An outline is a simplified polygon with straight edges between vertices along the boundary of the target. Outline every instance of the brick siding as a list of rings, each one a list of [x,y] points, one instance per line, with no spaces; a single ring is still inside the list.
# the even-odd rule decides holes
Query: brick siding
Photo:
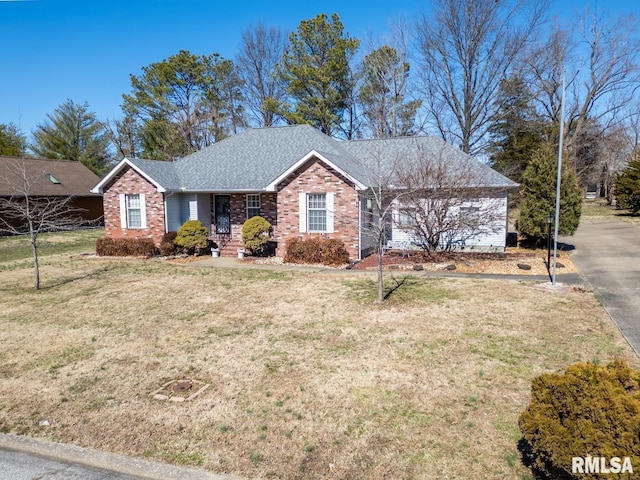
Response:
[[[295,237],[306,238],[317,235],[343,240],[351,259],[357,259],[359,255],[359,237],[358,233],[359,197],[358,193],[351,183],[338,173],[319,161],[312,159],[304,165],[278,186],[277,208],[278,216],[278,225],[276,236],[278,243],[277,256],[284,256],[287,240]],[[299,192],[310,193],[334,193],[334,233],[321,234],[317,233],[299,233]]]
[[[212,213],[210,238],[218,244],[221,250],[221,255],[226,256],[235,256],[238,248],[243,248],[242,237],[242,228],[244,223],[247,219],[246,198],[246,194],[229,194],[230,199],[231,235],[216,234],[215,215],[215,196],[218,194],[211,194]],[[261,206],[260,215],[273,225],[274,233],[277,228],[277,202],[275,193],[261,193],[260,198]]]
[[[143,237],[152,238],[155,244],[159,245],[165,232],[165,219],[163,194],[157,191],[156,187],[135,171],[127,166],[105,187],[103,196],[104,212],[105,236],[113,238],[138,238]],[[146,219],[147,229],[121,229],[120,212],[120,194],[144,194],[146,206]]]

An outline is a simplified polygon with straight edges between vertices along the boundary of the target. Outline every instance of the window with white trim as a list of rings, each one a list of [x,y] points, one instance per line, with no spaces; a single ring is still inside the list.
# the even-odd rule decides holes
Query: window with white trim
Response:
[[[460,207],[460,211],[459,218],[461,225],[470,228],[477,228],[480,224],[480,207],[476,206],[467,206],[463,207]]]
[[[327,232],[327,217],[326,198],[326,194],[307,194],[307,210],[308,232]]]
[[[416,219],[417,209],[414,207],[404,207],[399,210],[398,215],[398,226],[403,229],[410,229],[416,227]]]
[[[251,218],[255,216],[259,216],[261,213],[261,199],[259,194],[246,194],[246,213],[247,219]]]
[[[125,194],[126,208],[127,228],[142,228],[142,217],[141,200],[139,194]]]

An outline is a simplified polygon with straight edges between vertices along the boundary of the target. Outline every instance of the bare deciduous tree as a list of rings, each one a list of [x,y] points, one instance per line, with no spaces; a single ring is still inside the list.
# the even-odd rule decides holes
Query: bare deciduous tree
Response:
[[[28,234],[33,256],[34,268],[34,287],[37,291],[40,287],[39,250],[39,236],[41,232],[77,229],[86,222],[78,216],[82,210],[72,206],[73,196],[39,197],[33,195],[33,185],[46,174],[45,170],[36,175],[27,171],[24,161],[19,160],[7,165],[8,178],[3,179],[5,183],[13,185],[15,192],[12,196],[0,198],[0,210],[2,214],[0,218],[0,232],[11,234]]]
[[[284,100],[286,93],[286,87],[282,81],[276,74],[276,66],[281,59],[287,43],[286,34],[276,27],[267,27],[261,23],[256,26],[246,29],[242,34],[240,48],[236,61],[244,82],[243,90],[245,102],[257,126],[268,127],[275,125],[278,119],[276,113],[278,105]]]
[[[394,220],[399,228],[404,230],[412,243],[427,252],[457,250],[466,248],[475,237],[498,233],[505,228],[504,221],[506,210],[506,203],[503,189],[492,189],[485,186],[484,172],[473,165],[452,165],[450,160],[441,152],[435,155],[422,151],[416,162],[409,165],[403,164],[398,173],[398,182],[407,192],[396,204],[397,216]]]
[[[534,34],[543,22],[550,1],[528,0],[497,1],[493,0],[434,0],[431,14],[422,16],[416,27],[424,90],[424,98],[430,119],[442,138],[469,154],[476,154],[482,151],[487,140],[487,131],[500,112],[501,106],[496,100],[501,79],[510,74]]]
[[[610,18],[599,12],[586,9],[571,30],[567,31],[555,26],[550,36],[533,50],[526,61],[530,84],[535,87],[534,96],[544,117],[554,124],[559,124],[562,77],[566,71],[567,85],[565,98],[566,122],[565,144],[571,164],[583,183],[590,183],[594,174],[599,175],[604,159],[594,160],[588,142],[607,143],[606,138],[627,124],[633,111],[629,107],[640,85],[640,70],[638,63],[640,43],[637,37],[637,22],[633,16]]]

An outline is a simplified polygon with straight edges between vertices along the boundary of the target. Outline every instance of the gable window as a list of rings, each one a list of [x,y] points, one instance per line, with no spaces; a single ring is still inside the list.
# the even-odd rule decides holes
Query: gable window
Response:
[[[121,228],[126,229],[142,229],[147,228],[146,221],[146,215],[145,194],[119,194],[120,204],[120,218]]]
[[[335,194],[333,192],[321,193],[311,193],[299,192],[299,231],[302,233],[310,232],[311,233],[334,233],[334,198]]]
[[[255,216],[259,216],[261,213],[261,200],[259,194],[246,194],[246,211],[247,219],[251,218]]]

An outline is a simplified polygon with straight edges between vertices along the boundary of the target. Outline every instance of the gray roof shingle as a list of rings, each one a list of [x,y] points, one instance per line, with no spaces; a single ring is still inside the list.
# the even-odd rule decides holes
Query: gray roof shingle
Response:
[[[480,179],[483,187],[512,188],[517,184],[470,156],[434,137],[412,137],[377,140],[342,141],[330,138],[308,124],[291,126],[249,129],[174,162],[165,162],[134,159],[130,161],[167,190],[202,191],[262,191],[310,152],[315,151],[333,163],[336,167],[365,185],[372,185],[376,183],[375,173],[379,167],[383,170],[391,169],[394,162],[412,162],[424,157],[435,158],[441,155],[445,156],[452,171],[474,172],[474,178]]]

